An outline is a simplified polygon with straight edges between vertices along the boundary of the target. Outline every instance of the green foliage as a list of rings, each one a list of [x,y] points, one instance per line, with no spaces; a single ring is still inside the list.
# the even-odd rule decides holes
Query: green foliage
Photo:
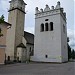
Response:
[[[71,59],[71,46],[70,48],[69,44],[67,44],[68,46],[68,60]]]
[[[72,59],[75,59],[75,51],[73,50],[72,49],[71,55]]]
[[[68,60],[72,58],[73,59],[75,59],[75,51],[71,49],[71,48],[68,43],[69,42],[69,38],[68,36],[67,40],[68,52]]]
[[[0,24],[4,22],[4,16],[3,14],[0,18]],[[1,33],[1,27],[0,29],[0,37],[4,35]]]
[[[4,16],[3,14],[0,18],[0,23],[3,23],[4,21]]]
[[[69,42],[69,37],[67,37],[67,42]]]

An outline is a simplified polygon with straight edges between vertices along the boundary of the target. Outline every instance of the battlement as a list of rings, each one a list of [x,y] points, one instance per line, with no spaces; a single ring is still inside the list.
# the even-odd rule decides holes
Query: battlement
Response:
[[[58,0],[56,7],[52,6],[51,5],[51,9],[47,4],[45,8],[46,9],[42,9],[41,7],[40,11],[37,6],[35,9],[35,18],[45,17],[46,16],[58,14],[60,13],[63,17],[65,20],[66,18],[66,13],[65,13],[63,8],[61,8],[61,5],[59,1]]]

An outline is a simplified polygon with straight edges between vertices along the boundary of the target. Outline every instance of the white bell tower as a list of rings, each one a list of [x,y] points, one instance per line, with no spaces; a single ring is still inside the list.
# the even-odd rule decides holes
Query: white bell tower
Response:
[[[42,9],[39,10],[37,6],[35,10],[36,11],[35,16],[35,33],[34,48],[34,56],[32,58],[33,61],[42,62],[64,62],[68,61],[68,57],[67,42],[67,33],[66,18],[66,13],[65,13],[63,8],[61,8],[60,3],[61,2],[57,2],[57,3],[56,7],[52,6],[50,9],[48,5],[47,4],[44,10]]]
[[[7,35],[7,40],[6,45],[7,43],[6,53],[7,61],[9,56],[10,58],[10,60],[16,60],[17,48],[17,47],[21,42],[22,44],[22,38],[24,35],[24,28],[25,14],[25,7],[26,3],[22,0],[12,0],[8,3],[10,3],[10,8],[8,12],[9,12],[8,19],[8,23],[12,24],[11,28],[9,30],[8,28]]]

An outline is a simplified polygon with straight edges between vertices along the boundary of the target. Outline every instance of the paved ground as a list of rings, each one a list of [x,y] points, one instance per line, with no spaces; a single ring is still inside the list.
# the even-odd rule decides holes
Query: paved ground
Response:
[[[18,64],[7,65],[3,66],[5,65],[1,66],[0,67],[0,75],[75,75],[75,71],[74,73],[75,69],[75,62],[70,62],[68,63],[58,64],[44,63],[34,63],[24,64],[26,63]]]

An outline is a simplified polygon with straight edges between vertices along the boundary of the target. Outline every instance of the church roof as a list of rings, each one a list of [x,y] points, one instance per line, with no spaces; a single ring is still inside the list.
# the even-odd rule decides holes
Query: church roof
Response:
[[[22,43],[21,43],[16,47],[19,47],[26,48],[24,44]]]
[[[31,33],[24,31],[24,36],[28,44],[34,44],[34,35]]]
[[[2,23],[0,24],[4,24],[8,26],[11,26],[11,24],[5,21]]]

